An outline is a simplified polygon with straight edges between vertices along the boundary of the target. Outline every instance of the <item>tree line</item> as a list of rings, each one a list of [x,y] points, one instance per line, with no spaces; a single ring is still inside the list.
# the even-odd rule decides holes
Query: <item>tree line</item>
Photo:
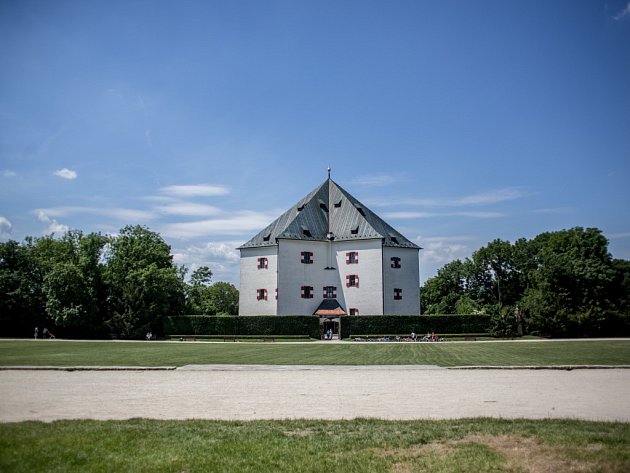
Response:
[[[58,238],[51,235],[38,238],[28,237],[21,243],[11,240],[0,244],[0,335],[25,337],[38,326],[41,333],[44,327],[57,336],[98,338],[113,336],[124,338],[142,338],[146,332],[161,333],[162,317],[182,314],[221,315],[238,313],[238,290],[231,284],[224,282],[211,283],[212,273],[205,265],[192,272],[190,280],[186,281],[187,268],[174,264],[171,248],[159,234],[141,226],[125,226],[117,236],[107,236],[97,233],[84,234],[76,230],[69,231]]]
[[[612,258],[608,250],[608,241],[599,229],[577,227],[567,230],[543,233],[530,240],[522,238],[512,243],[498,239],[475,251],[471,258],[450,262],[440,269],[435,277],[428,279],[421,289],[422,310],[426,314],[487,314],[492,316],[492,331],[497,335],[511,336],[521,332],[557,336],[583,336],[629,334],[630,312],[630,261]]]

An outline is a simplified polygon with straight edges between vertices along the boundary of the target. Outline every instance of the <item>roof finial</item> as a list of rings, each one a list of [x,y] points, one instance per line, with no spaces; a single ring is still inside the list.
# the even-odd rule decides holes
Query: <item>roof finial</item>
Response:
[[[329,164],[327,169],[328,173],[328,179],[330,179],[331,174],[331,170],[332,170]]]

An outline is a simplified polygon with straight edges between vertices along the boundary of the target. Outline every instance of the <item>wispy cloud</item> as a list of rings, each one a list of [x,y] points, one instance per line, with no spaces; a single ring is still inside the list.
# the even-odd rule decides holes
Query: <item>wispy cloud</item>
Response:
[[[618,14],[614,16],[614,20],[618,21],[628,17],[630,17],[630,2],[628,2],[628,3]]]
[[[251,232],[258,231],[266,227],[277,215],[266,214],[258,212],[248,211],[242,211],[234,213],[227,217],[197,221],[165,224],[159,229],[160,233],[168,237],[179,238],[190,238],[203,237],[220,234],[229,235],[247,234]]]
[[[191,216],[213,216],[218,215],[222,212],[219,208],[210,205],[187,202],[176,202],[156,207],[156,210],[162,213],[170,215]]]
[[[2,172],[2,176],[8,178],[17,176],[17,173],[11,170],[3,170]]]
[[[630,237],[630,232],[622,232],[618,233],[613,233],[606,235],[608,238],[613,239],[627,238]]]
[[[374,174],[364,175],[358,176],[351,181],[352,184],[356,185],[374,187],[382,187],[394,184],[398,180],[393,176],[383,173]]]
[[[229,193],[229,189],[226,187],[221,185],[201,184],[194,185],[173,185],[160,188],[160,192],[170,195],[181,197],[210,196],[214,196],[225,195]]]
[[[525,188],[519,187],[513,187],[509,188],[504,188],[466,196],[453,198],[435,199],[419,199],[415,198],[397,199],[370,203],[373,205],[382,207],[406,205],[410,206],[431,207],[447,207],[470,206],[481,206],[495,204],[507,201],[515,200],[525,196],[529,193]]]
[[[53,217],[65,217],[78,214],[86,214],[103,216],[126,222],[146,221],[155,219],[157,216],[155,212],[135,209],[117,208],[103,208],[93,207],[71,206],[40,209],[35,210],[38,214],[43,213],[48,216]]]
[[[11,223],[6,217],[0,216],[0,240],[6,240],[10,238],[11,237],[12,229],[12,225]]]
[[[78,175],[76,171],[65,168],[64,168],[54,172],[53,174],[64,179],[72,180],[77,179]]]
[[[506,217],[505,213],[489,211],[470,211],[448,212],[426,212],[404,211],[399,212],[386,212],[382,214],[384,218],[388,220],[403,219],[435,218],[444,217],[456,217],[479,218],[497,218]]]
[[[56,234],[62,234],[68,231],[70,229],[67,225],[59,223],[56,219],[52,218],[43,210],[39,210],[37,216],[38,220],[46,225],[43,231],[43,235]]]
[[[533,213],[540,214],[544,214],[557,215],[574,213],[575,212],[575,208],[571,207],[558,207],[554,208],[544,208],[536,209],[532,210]]]

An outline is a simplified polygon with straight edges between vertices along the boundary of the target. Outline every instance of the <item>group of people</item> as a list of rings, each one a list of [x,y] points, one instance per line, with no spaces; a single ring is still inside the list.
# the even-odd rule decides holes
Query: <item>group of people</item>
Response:
[[[148,342],[149,341],[153,339],[153,335],[151,331],[149,331],[145,334],[145,338]]]
[[[45,327],[44,326],[41,337],[43,339],[54,339],[55,337],[52,332],[51,332]],[[39,335],[39,328],[36,326],[34,330],[34,338],[36,339],[40,338]]]
[[[325,331],[324,336],[324,340],[332,340],[333,336],[333,330],[331,329],[329,329]]]

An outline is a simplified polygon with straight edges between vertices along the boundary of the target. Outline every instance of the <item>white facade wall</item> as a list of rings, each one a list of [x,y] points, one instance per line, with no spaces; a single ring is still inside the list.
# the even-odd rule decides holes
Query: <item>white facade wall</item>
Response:
[[[350,308],[358,309],[358,315],[383,315],[383,290],[382,243],[380,239],[372,240],[341,241],[333,243],[336,254],[336,266],[343,292],[343,298],[338,296],[338,300],[348,315],[350,313]],[[359,275],[359,287],[346,287],[346,275]],[[349,265],[346,261],[346,253],[354,251],[358,252],[358,263]]]
[[[241,249],[240,267],[240,284],[239,307],[239,315],[275,315],[277,312],[277,302],[275,296],[278,285],[278,246],[267,246],[269,247],[249,248],[245,248]],[[257,295],[257,289],[267,289],[267,300],[258,300]],[[267,258],[267,269],[258,269],[259,261],[261,257]]]
[[[419,254],[418,249],[390,247],[383,247],[383,271],[384,313],[388,315],[418,315],[420,311],[419,286]],[[391,257],[400,257],[400,268],[391,268]],[[402,289],[402,300],[394,300],[394,288]]]
[[[313,315],[323,299],[323,286],[335,286],[339,288],[337,271],[324,269],[329,265],[329,258],[330,244],[326,242],[321,242],[281,239],[278,243],[278,263],[279,271],[278,284],[279,288],[278,299],[278,315]],[[313,264],[302,263],[302,252],[313,252]],[[312,287],[312,298],[302,298],[302,286]]]

